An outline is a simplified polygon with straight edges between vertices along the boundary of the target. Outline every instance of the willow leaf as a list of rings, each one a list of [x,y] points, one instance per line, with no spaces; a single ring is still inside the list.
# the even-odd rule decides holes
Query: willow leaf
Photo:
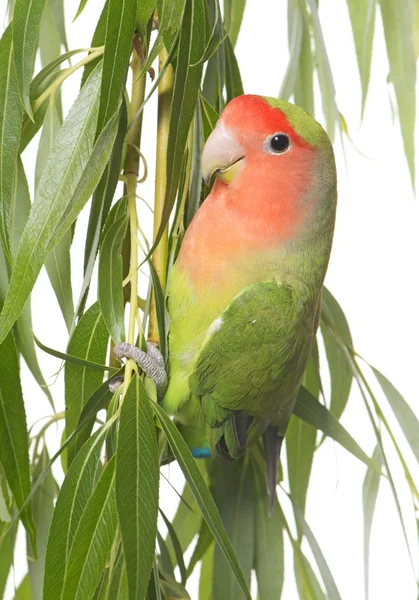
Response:
[[[99,261],[98,284],[98,298],[104,321],[111,338],[116,344],[125,341],[124,313],[124,301],[122,285],[122,276],[123,268],[121,252],[123,240],[124,240],[128,224],[128,216],[124,216],[113,223],[109,228],[102,243]]]
[[[188,566],[187,571],[188,578],[192,573],[195,567],[202,559],[213,542],[213,537],[204,519],[201,519],[201,526],[198,535],[198,539]]]
[[[202,0],[186,0],[185,9],[180,32],[177,64],[176,68],[171,107],[171,115],[169,129],[167,161],[167,183],[165,200],[161,218],[161,223],[154,242],[153,249],[157,245],[166,226],[173,207],[180,178],[185,148],[190,125],[193,118],[200,85],[203,65],[189,66],[199,61],[205,46],[205,7]]]
[[[227,103],[235,97],[244,94],[242,82],[239,68],[232,44],[229,38],[224,41],[226,73],[226,83]]]
[[[303,23],[304,21],[300,3],[298,0],[291,0],[288,4],[288,16],[289,42],[289,50],[290,56],[286,71],[282,82],[279,97],[284,100],[288,100],[294,91],[296,81],[299,71],[300,56],[302,43],[303,29]]]
[[[315,45],[315,51],[322,99],[323,109],[326,121],[326,129],[332,141],[334,140],[335,126],[338,119],[338,110],[336,105],[334,81],[326,49],[318,12],[318,8],[316,0],[306,0],[310,9],[312,20]]]
[[[0,196],[1,200],[0,207],[0,236],[5,255],[9,262],[12,263],[9,238],[9,214],[12,194],[13,178],[19,145],[21,124],[23,113],[20,98],[19,85],[13,59],[12,26],[10,23],[0,40]]]
[[[387,378],[379,371],[372,367],[373,372],[379,383],[387,399],[412,450],[419,463],[419,421],[415,414],[401,394]]]
[[[315,398],[302,386],[298,395],[294,410],[294,414],[312,425],[337,442],[367,466],[374,465],[371,460],[347,431],[335,417]]]
[[[340,345],[337,341],[334,334],[327,326],[322,323],[321,328],[328,364],[328,368],[330,376],[331,389],[330,412],[339,420],[348,403],[353,378],[351,369]]]
[[[224,14],[227,14],[229,8],[227,4],[230,4],[230,19],[229,36],[233,49],[236,44],[241,26],[244,14],[246,4],[246,0],[224,0]]]
[[[251,572],[254,562],[255,536],[255,503],[254,484],[249,455],[242,460],[233,463],[229,463],[221,459],[208,461],[208,466],[210,481],[210,490],[215,501],[224,526],[249,588]],[[245,596],[229,564],[217,544],[214,554],[213,581],[212,586],[214,597],[224,597],[242,600]]]
[[[91,192],[89,186],[96,186],[101,174],[96,181],[97,171],[90,177],[84,172],[95,149],[93,142],[96,124],[99,94],[100,68],[96,68],[89,80],[80,93],[59,133],[44,170],[26,226],[23,232],[3,310],[0,316],[0,343],[21,313],[47,255],[59,240],[55,234],[55,230],[66,213],[71,213],[71,206],[75,203],[79,207],[80,201],[88,201],[84,194]],[[84,181],[84,189],[79,184]],[[88,180],[84,180],[83,173]]]
[[[355,46],[358,66],[361,81],[362,95],[362,110],[364,110],[369,84],[371,65],[376,9],[376,0],[347,0]]]
[[[76,429],[82,410],[91,396],[103,382],[103,373],[74,363],[66,362],[64,375],[65,381],[66,427],[66,433],[67,437]],[[108,335],[99,304],[95,303],[83,316],[78,323],[70,339],[68,350],[69,354],[96,363],[105,361],[108,344]],[[77,447],[75,440],[68,447],[68,463],[72,463]]]
[[[130,598],[140,600],[145,598],[154,558],[154,553],[157,530],[159,473],[157,441],[153,415],[147,394],[139,377],[135,375],[122,404],[116,456],[116,497],[119,523],[126,565],[129,593]]]
[[[9,526],[4,523],[0,523],[0,554],[1,558],[0,563],[0,597],[4,598],[4,593],[11,568],[12,567],[14,551],[15,535],[13,528],[9,528],[7,532],[2,529]]]
[[[12,20],[14,57],[22,102],[29,117],[33,119],[29,95],[30,84],[34,67],[35,57],[41,20],[46,0],[31,0],[28,4],[27,0],[15,0]]]
[[[183,556],[183,553],[180,542],[177,536],[177,534],[171,522],[166,516],[162,510],[159,510],[161,515],[167,528],[169,537],[170,537],[175,554],[176,555],[177,563],[180,572],[182,585],[185,585],[187,577],[187,574]]]
[[[363,501],[364,523],[364,573],[365,599],[368,600],[369,596],[369,563],[370,541],[372,522],[377,498],[380,481],[381,479],[376,470],[375,470],[370,467],[367,470],[364,480],[363,487]],[[378,445],[377,445],[372,456],[372,460],[376,463],[378,468],[381,468],[381,453]]]
[[[152,403],[151,405],[166,436],[169,444],[179,464],[190,487],[203,516],[207,523],[214,537],[235,574],[247,600],[251,600],[250,593],[243,574],[223,525],[215,503],[203,479],[187,445],[176,427],[162,408],[156,403]]]
[[[294,100],[297,105],[300,106],[313,115],[315,111],[314,100],[314,93],[313,78],[314,64],[312,51],[310,30],[307,20],[303,18],[302,23],[302,34],[300,51],[296,77],[294,84]],[[294,0],[294,5],[299,5],[295,8],[301,13],[301,4],[298,0]]]
[[[202,518],[197,505],[195,499],[189,486],[185,484],[177,510],[172,520],[172,524],[177,534],[183,553],[187,550],[197,533],[199,532]],[[169,548],[172,563],[176,565],[176,554],[169,535],[166,541]],[[206,476],[205,468],[202,461],[199,461],[197,465],[202,474]]]
[[[71,273],[70,250],[72,239],[72,233],[69,229],[55,247],[48,255],[45,262],[46,269],[57,299],[69,333],[72,326],[74,315],[74,309],[71,282]],[[51,104],[47,112],[38,149],[35,172],[35,188],[37,188],[55,140],[61,125],[59,119],[55,105]]]
[[[149,21],[152,16],[157,3],[157,0],[139,0],[137,10],[136,21],[136,25],[138,29],[140,37],[142,41],[146,39],[147,30],[147,26]]]
[[[84,9],[87,4],[88,0],[80,0],[80,2],[76,13],[73,19],[73,22],[80,16]]]
[[[269,500],[266,488],[265,473],[260,470],[259,466],[253,459],[252,468],[255,494],[254,521],[255,539],[254,564],[258,585],[258,595],[260,600],[280,600],[284,582],[284,546],[282,517],[278,499],[275,500],[272,515],[269,514]]]
[[[98,430],[83,447],[71,465],[62,485],[55,508],[49,534],[45,565],[44,600],[56,600],[62,597],[63,586],[67,570],[69,566],[68,559],[75,534],[81,517],[94,488],[100,454],[104,439],[104,430]]]
[[[104,58],[103,59],[103,69],[97,130],[99,134],[105,125],[117,110],[120,103],[132,48],[132,39],[134,34],[137,9],[137,0],[108,0]]]
[[[51,524],[54,507],[54,501],[58,491],[58,486],[50,469],[47,475],[46,475],[33,498],[32,503],[33,511],[37,534],[37,556],[33,557],[29,547],[28,550],[28,570],[33,600],[42,600],[46,551],[48,538],[49,529]],[[40,453],[36,458],[33,467],[32,477],[34,484],[46,467],[50,460],[46,446],[44,445]]]
[[[100,371],[108,371],[111,373],[116,374],[118,371],[118,369],[104,364],[101,364],[86,360],[80,358],[66,353],[60,352],[48,347],[43,344],[34,336],[35,343],[40,349],[49,354],[64,361],[67,361],[77,365]]]
[[[80,316],[84,309],[84,306],[89,288],[99,246],[102,230],[106,220],[116,189],[118,183],[121,170],[121,161],[124,141],[126,133],[127,123],[127,109],[125,101],[123,101],[121,107],[117,134],[109,162],[93,195],[86,238],[84,260],[84,277],[77,308],[77,315]]]
[[[0,380],[0,462],[2,466],[9,486],[13,494],[17,508],[21,510],[31,489],[30,482],[28,447],[28,437],[25,411],[20,380],[19,367],[19,360],[12,334],[9,334],[0,347],[0,372],[2,376]],[[29,537],[34,554],[36,555],[36,539],[35,528],[31,506],[29,505],[21,512],[21,518]]]
[[[15,172],[12,197],[12,201],[10,209],[10,239],[12,256],[16,256],[18,245],[30,211],[31,204],[28,185],[22,161],[18,156]],[[17,348],[22,355],[33,376],[47,397],[54,410],[54,403],[51,395],[41,371],[36,354],[32,329],[32,322],[30,300],[29,298],[22,312],[14,327],[14,334]],[[7,270],[5,265],[4,270],[4,275],[7,279],[8,284]]]
[[[117,517],[115,497],[115,458],[113,457],[106,466],[93,492],[88,500],[76,530],[68,559],[68,565],[61,599],[66,600],[82,600],[93,597],[94,592],[99,582],[111,549],[117,526]]]
[[[414,143],[416,101],[416,68],[413,43],[411,33],[413,17],[413,3],[408,1],[400,2],[396,0],[380,0],[380,4],[388,57],[390,65],[390,72],[389,77],[394,86],[399,112],[400,125],[404,143],[404,148],[413,185],[415,180]]]
[[[342,600],[332,574],[318,543],[312,531],[305,520],[301,511],[293,501],[294,513],[297,521],[299,524],[308,542],[320,572],[327,592],[327,596],[329,600]]]

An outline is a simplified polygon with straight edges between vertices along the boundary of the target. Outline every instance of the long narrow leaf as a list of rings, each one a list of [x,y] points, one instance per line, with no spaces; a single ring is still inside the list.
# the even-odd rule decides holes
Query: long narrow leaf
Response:
[[[369,596],[369,564],[370,542],[371,530],[373,517],[381,478],[375,470],[370,467],[367,470],[364,480],[363,487],[363,501],[364,523],[364,574],[365,596],[365,600],[368,600]],[[372,460],[377,463],[377,467],[381,467],[381,453],[378,445],[377,445],[372,456]]]
[[[47,254],[59,240],[54,234],[56,228],[72,204],[74,193],[83,194],[87,190],[78,188],[94,147],[93,140],[96,124],[99,94],[100,68],[97,68],[79,95],[58,135],[44,171],[27,224],[23,233],[3,310],[0,316],[0,343],[4,338],[22,311]],[[94,187],[98,181],[101,174],[99,172],[98,180],[88,182]],[[104,170],[106,162],[101,166]],[[84,203],[88,199],[83,197]]]
[[[137,375],[131,383],[122,405],[118,437],[116,461],[116,496],[118,515],[127,572],[130,600],[144,600],[146,593],[153,563],[157,529],[159,473],[156,431],[150,403],[141,380]]]
[[[103,430],[98,430],[83,447],[73,462],[63,483],[54,512],[47,545],[44,591],[44,600],[56,600],[62,597],[63,586],[67,570],[69,566],[68,559],[76,530],[86,505],[93,491],[100,454],[104,439]]]
[[[9,25],[0,40],[0,196],[1,200],[0,207],[0,238],[6,256],[11,263],[11,255],[9,239],[9,214],[12,192],[13,178],[19,145],[21,124],[23,113],[20,99],[19,86],[13,58],[12,25]]]
[[[178,430],[161,407],[157,403],[152,403],[151,405],[168,440],[170,446],[177,459],[187,481],[192,491],[200,509],[214,537],[234,572],[246,598],[251,600],[250,593],[244,577],[232,547],[222,523],[220,516],[213,499],[197,467],[189,449]]]
[[[6,478],[14,497],[18,509],[22,509],[30,490],[30,480],[28,446],[28,437],[25,411],[19,373],[19,360],[12,334],[11,333],[0,346],[0,371],[2,375],[0,379],[0,463],[3,467]],[[22,512],[21,519],[29,536],[34,554],[36,555],[35,527],[31,507],[29,506]]]
[[[14,57],[22,101],[26,111],[30,118],[32,118],[32,110],[29,98],[29,91],[34,65],[38,37],[41,19],[46,0],[31,0],[28,4],[27,0],[15,0],[13,15],[13,37]]]
[[[93,597],[94,592],[99,582],[111,549],[117,525],[117,518],[115,496],[115,460],[113,457],[106,466],[99,480],[95,489],[88,500],[76,530],[68,559],[68,566],[61,599],[66,600],[82,600]]]

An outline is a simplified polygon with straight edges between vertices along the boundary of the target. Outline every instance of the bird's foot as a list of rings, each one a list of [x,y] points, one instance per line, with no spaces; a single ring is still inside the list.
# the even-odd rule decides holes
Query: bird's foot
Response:
[[[134,360],[142,371],[155,382],[158,396],[162,397],[166,389],[168,379],[164,364],[164,360],[162,355],[158,349],[151,343],[147,341],[147,353],[128,342],[124,342],[114,346],[114,354],[119,360],[126,358]]]

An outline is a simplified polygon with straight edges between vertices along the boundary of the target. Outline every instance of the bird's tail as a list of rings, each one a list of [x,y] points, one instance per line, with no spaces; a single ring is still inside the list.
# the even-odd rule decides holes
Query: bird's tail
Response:
[[[272,514],[276,493],[276,487],[278,476],[281,449],[283,440],[283,436],[278,435],[278,428],[271,424],[267,428],[263,434],[263,438],[266,466],[266,481],[269,498],[269,513]]]

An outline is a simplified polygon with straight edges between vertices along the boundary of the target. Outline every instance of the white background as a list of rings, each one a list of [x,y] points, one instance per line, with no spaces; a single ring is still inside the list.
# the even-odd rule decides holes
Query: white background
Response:
[[[338,105],[348,124],[353,143],[335,144],[339,181],[339,203],[334,246],[326,283],[341,304],[349,320],[356,350],[395,384],[417,413],[417,385],[419,324],[418,313],[419,298],[418,275],[419,226],[418,209],[411,187],[398,126],[393,120],[387,83],[388,68],[380,16],[377,21],[370,89],[363,124],[360,123],[360,86],[345,0],[322,0],[320,14],[326,43],[336,84]],[[365,467],[329,439],[316,454],[308,499],[307,519],[328,561],[344,600],[363,598],[362,487]],[[236,51],[246,93],[277,96],[287,63],[286,2],[248,0],[245,16]],[[397,599],[416,600],[417,590],[389,485],[382,481],[373,527],[371,550],[371,600]],[[43,271],[33,294],[34,331],[45,344],[65,351],[66,330],[47,278]],[[102,4],[100,0],[89,0],[83,15],[71,24],[78,2],[65,1],[69,49],[88,47]],[[360,395],[354,388],[342,422],[364,449],[372,454],[374,439]],[[156,107],[154,99],[145,110],[142,150],[149,162],[149,179],[137,192],[153,204]],[[49,404],[23,365],[22,376],[29,424],[50,413]],[[84,210],[78,224],[72,250],[74,266],[72,278],[75,302],[81,285],[82,250],[88,211]],[[62,375],[55,381],[53,375],[59,368],[59,361],[39,352],[39,359],[59,409],[64,409]],[[26,563],[24,537],[21,533],[17,550],[14,580],[10,579],[6,599],[13,597],[14,586],[23,578]],[[297,599],[291,555],[288,551],[284,599]],[[80,79],[76,75],[64,87],[63,99],[66,112],[77,94]],[[168,515],[175,511],[176,497],[164,480],[160,488],[163,504]],[[416,565],[419,560],[415,544],[416,529],[413,512],[406,510],[405,519]],[[393,453],[389,452],[397,474],[396,480],[402,503],[409,508],[409,495]],[[32,189],[37,140],[24,153],[24,161]],[[49,439],[51,450],[58,447],[62,429],[51,428]],[[147,231],[151,225],[148,210],[139,202],[140,220]],[[182,483],[177,468],[171,467],[170,480],[180,490]],[[418,469],[406,446],[402,444],[413,472],[418,476]],[[195,573],[188,588],[193,600],[197,598]],[[63,480],[57,464],[53,470],[58,480]],[[386,411],[397,435],[399,431],[390,413]],[[0,0],[1,15],[5,15],[6,1]],[[317,109],[321,103],[317,93]]]

